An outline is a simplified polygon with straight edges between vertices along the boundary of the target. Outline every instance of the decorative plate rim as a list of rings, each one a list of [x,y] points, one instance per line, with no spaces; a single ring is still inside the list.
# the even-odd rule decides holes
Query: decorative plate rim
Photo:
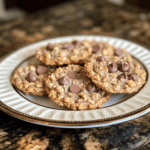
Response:
[[[149,112],[150,110],[150,104],[136,111],[132,112],[129,114],[125,114],[125,115],[112,118],[104,119],[105,120],[88,121],[90,122],[86,121],[82,122],[78,121],[72,122],[70,121],[66,122],[66,121],[64,122],[52,120],[46,120],[41,118],[35,117],[30,116],[23,113],[21,113],[12,109],[6,105],[4,104],[0,101],[0,110],[1,110],[10,115],[14,117],[22,120],[25,121],[36,124],[41,125],[52,127],[71,128],[87,128],[100,127],[112,125],[120,123],[134,119],[143,115]]]
[[[71,122],[73,123],[78,122],[82,123],[87,122],[102,122],[108,120],[113,120],[117,118],[122,118],[129,114],[137,114],[134,112],[140,111],[149,107],[149,103],[150,99],[148,95],[150,87],[150,56],[150,52],[145,48],[139,45],[129,41],[117,38],[110,37],[104,36],[97,36],[91,35],[89,36],[70,36],[51,39],[46,40],[29,45],[20,49],[9,56],[2,61],[0,67],[0,95],[1,103],[0,103],[2,107],[7,106],[6,108],[10,111],[16,112],[22,115],[28,116],[34,119],[38,118],[39,119],[52,122]],[[101,40],[106,41],[110,43],[121,48],[124,48],[134,56],[140,60],[144,65],[147,70],[148,76],[147,82],[143,89],[133,97],[126,101],[108,108],[91,110],[79,111],[69,111],[65,112],[65,110],[55,110],[36,105],[26,100],[21,97],[14,91],[10,82],[8,79],[10,79],[14,67],[22,61],[32,55],[35,54],[35,50],[40,46],[45,45],[49,42],[57,42],[75,39],[82,40],[87,38],[93,40]],[[141,51],[142,49],[142,53],[138,53]]]

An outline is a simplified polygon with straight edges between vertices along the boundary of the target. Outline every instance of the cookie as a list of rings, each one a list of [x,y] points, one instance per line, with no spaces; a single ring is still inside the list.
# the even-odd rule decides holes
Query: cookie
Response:
[[[92,51],[91,49],[92,48],[86,45],[88,45],[85,40],[80,42],[78,41],[74,40],[70,42],[57,43],[53,44],[49,43],[46,47],[43,47],[38,50],[37,50],[36,54],[36,58],[40,61],[47,65],[55,65],[72,64],[76,64],[80,61],[90,56]]]
[[[26,94],[31,94],[35,95],[42,96],[46,94],[46,90],[45,81],[48,75],[49,75],[55,71],[56,69],[56,67],[54,66],[50,68],[49,68],[45,66],[27,66],[25,67],[16,69],[11,79],[11,83],[20,90],[24,92]]]
[[[92,41],[88,40],[85,40],[87,44],[87,46],[91,47],[92,51],[92,53],[89,57],[85,59],[80,61],[81,65],[82,63],[86,63],[88,62],[90,58],[96,58],[98,56],[106,56],[110,57],[115,56],[120,58],[126,61],[126,60],[128,61],[132,61],[132,59],[131,55],[127,53],[125,49],[121,49],[113,46],[106,42],[102,41],[98,42],[99,41],[90,40]]]
[[[99,88],[96,87],[92,82],[86,75],[83,67],[78,65],[68,65],[67,67],[59,68],[52,74],[50,75],[46,81],[47,88],[47,92],[49,96],[50,100],[51,99],[57,104],[61,106],[65,106],[70,109],[75,110],[81,110],[94,109],[102,107],[102,104],[107,101],[110,97],[110,93],[104,91]]]
[[[121,59],[118,59],[118,57],[113,57],[111,58],[102,56],[90,60],[89,62],[85,64],[85,70],[89,78],[91,78],[94,83],[99,87],[108,92],[113,93],[130,93],[137,92],[142,86],[146,81],[146,73],[145,71],[141,69],[139,64],[128,61],[125,61]]]

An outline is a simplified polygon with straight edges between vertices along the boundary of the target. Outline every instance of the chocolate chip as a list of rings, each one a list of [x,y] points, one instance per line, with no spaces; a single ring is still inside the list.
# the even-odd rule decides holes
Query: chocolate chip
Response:
[[[80,46],[81,44],[81,42],[76,40],[75,40],[71,43],[76,46]]]
[[[53,50],[54,47],[53,44],[49,43],[47,46],[47,50]]]
[[[31,82],[35,82],[37,80],[37,76],[36,75],[32,73],[28,73],[27,78],[28,81]]]
[[[110,64],[108,67],[109,72],[112,73],[119,71],[118,70],[117,66],[114,64]]]
[[[78,93],[81,91],[80,87],[77,85],[74,84],[70,86],[69,89],[70,92],[73,93],[77,94]]]
[[[70,83],[69,79],[68,79],[64,76],[65,77],[60,77],[62,78],[58,79],[58,83],[61,85],[68,85]]]
[[[133,80],[133,78],[132,77],[128,77],[128,80]]]
[[[67,75],[70,79],[76,79],[77,77],[77,73],[74,71],[70,72],[68,72]]]
[[[123,51],[120,49],[115,49],[115,54],[116,56],[120,56],[123,55]]]
[[[101,52],[102,49],[101,49],[99,45],[93,45],[92,47],[92,51],[93,53],[97,53]]]
[[[101,62],[101,61],[105,61],[105,58],[102,56],[101,56],[97,58],[96,61]]]
[[[120,74],[117,78],[118,78],[119,81],[121,78],[128,79],[128,76],[126,72],[122,73],[124,74]]]
[[[64,46],[63,44],[63,49],[71,50],[74,49],[74,45],[72,44],[65,44]]]
[[[37,72],[40,76],[40,74],[45,74],[49,71],[48,70],[45,66],[40,66],[37,68]]]
[[[125,72],[129,71],[129,65],[123,62],[121,62],[121,64],[119,68],[120,71]]]
[[[136,81],[138,77],[139,76],[135,73],[132,73],[128,75],[128,80],[131,80]]]
[[[127,78],[128,80],[128,76],[126,72],[123,73],[123,74],[126,80]]]
[[[125,78],[124,74],[120,74],[122,75],[117,76],[118,80],[123,79],[121,78]]]
[[[88,84],[87,84],[85,88],[86,88],[87,91],[92,92],[96,92],[97,90],[95,85],[90,83]]]

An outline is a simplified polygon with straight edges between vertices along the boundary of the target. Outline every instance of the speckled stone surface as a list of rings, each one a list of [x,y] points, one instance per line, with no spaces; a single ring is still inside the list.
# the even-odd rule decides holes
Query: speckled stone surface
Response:
[[[140,44],[150,49],[150,13],[144,10],[127,5],[121,6],[116,6],[108,3],[102,0],[76,0],[76,1],[63,4],[31,14],[4,24],[0,24],[0,57],[19,48],[34,42],[54,37],[57,37],[69,35],[104,35],[123,38]],[[83,129],[65,129],[49,128],[24,122],[14,118],[0,111],[0,150],[72,150],[130,150],[134,149],[143,150],[150,150],[150,144],[148,144],[150,140],[150,113],[136,119],[124,123],[103,128]]]

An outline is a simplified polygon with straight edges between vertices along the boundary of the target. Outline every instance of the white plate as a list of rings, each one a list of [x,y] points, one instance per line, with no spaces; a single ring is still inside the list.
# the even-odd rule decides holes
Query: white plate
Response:
[[[149,94],[150,88],[150,82],[149,78],[150,72],[150,52],[145,48],[141,46],[131,42],[124,40],[110,37],[98,36],[69,36],[67,37],[63,37],[42,41],[25,47],[20,49],[14,53],[9,56],[1,62],[0,69],[0,97],[1,101],[0,104],[0,108],[4,111],[20,119],[39,124],[50,126],[69,128],[80,128],[91,127],[104,126],[123,122],[134,118],[142,115],[149,112],[149,108],[150,98]],[[139,92],[132,94],[112,94],[111,99],[103,105],[101,109],[90,110],[78,111],[74,111],[68,110],[64,107],[58,106],[50,100],[47,96],[41,97],[34,96],[30,95],[26,95],[13,87],[10,82],[11,76],[14,70],[19,66],[23,66],[31,62],[35,61],[35,53],[38,48],[49,43],[68,41],[73,39],[81,40],[86,39],[101,41],[100,40],[109,42],[112,45],[122,48],[126,49],[134,58],[134,60],[139,62],[143,68],[147,73],[147,82]]]

